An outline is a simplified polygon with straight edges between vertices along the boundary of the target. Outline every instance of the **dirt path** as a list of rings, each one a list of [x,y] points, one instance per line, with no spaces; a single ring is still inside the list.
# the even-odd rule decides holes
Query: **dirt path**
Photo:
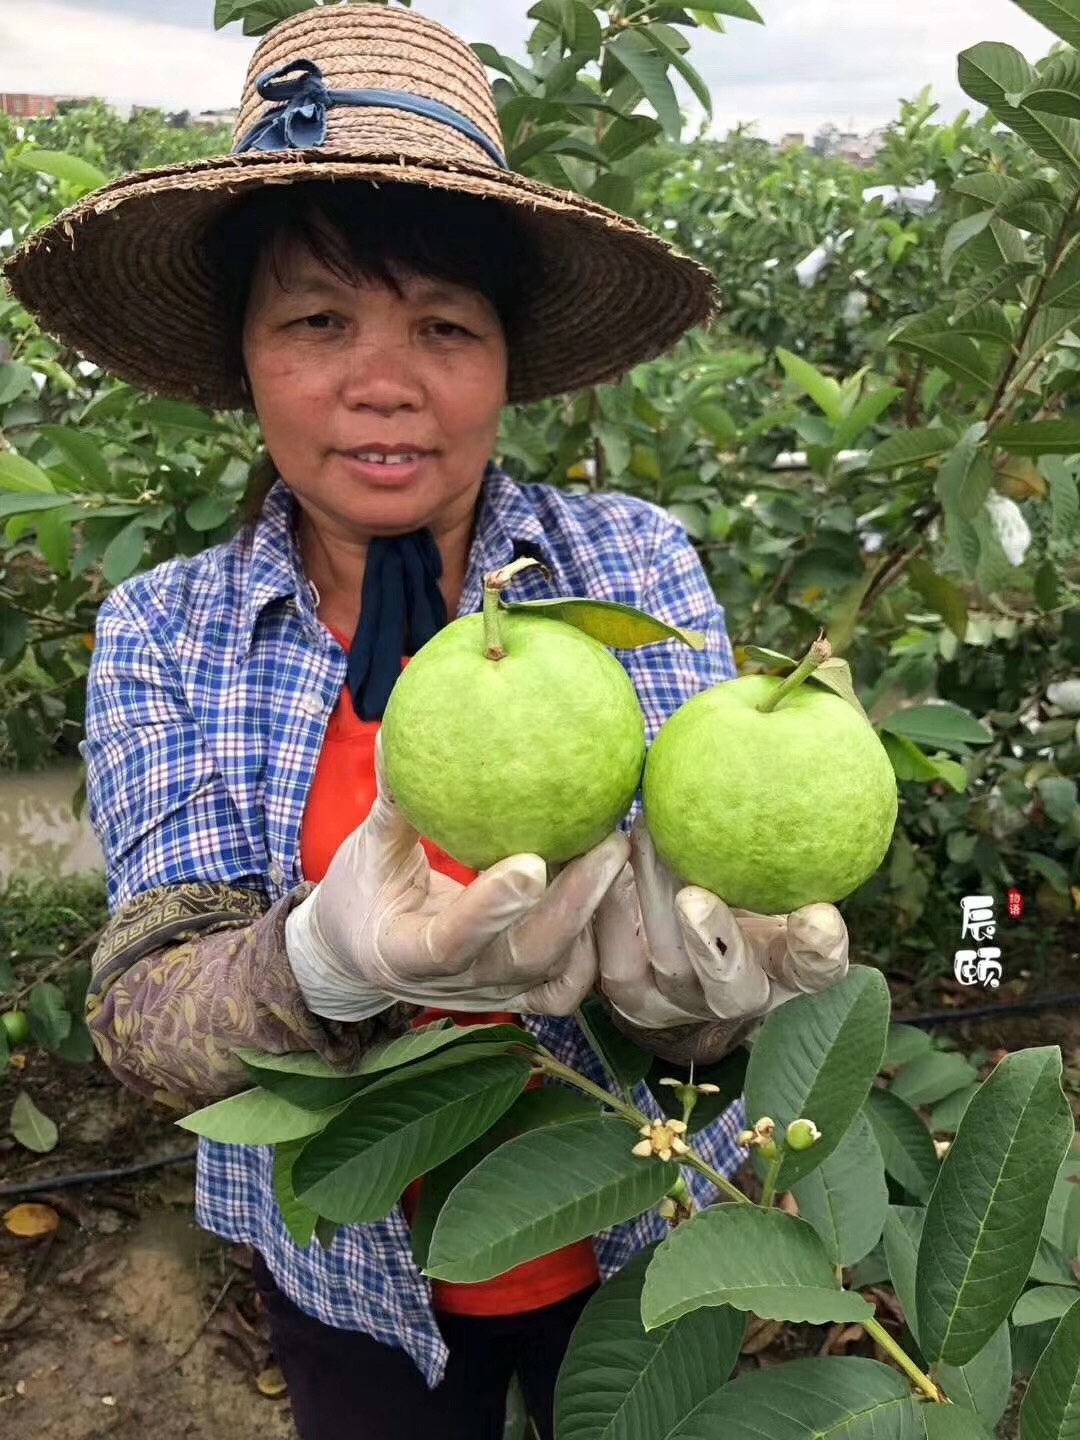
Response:
[[[286,1399],[263,1397],[256,1378],[272,1364],[244,1255],[201,1231],[193,1222],[193,1166],[185,1165],[133,1180],[26,1197],[52,1206],[61,1217],[57,1233],[41,1241],[19,1240],[0,1226],[0,1433],[30,1440],[86,1440],[98,1436],[129,1440],[295,1440]],[[23,1179],[121,1164],[188,1149],[188,1137],[115,1084],[101,1069],[34,1057],[21,1077],[10,1077],[0,1089],[0,1113],[7,1113],[19,1084],[60,1124],[61,1144],[51,1156],[31,1157],[8,1141],[0,1141],[0,1176]]]

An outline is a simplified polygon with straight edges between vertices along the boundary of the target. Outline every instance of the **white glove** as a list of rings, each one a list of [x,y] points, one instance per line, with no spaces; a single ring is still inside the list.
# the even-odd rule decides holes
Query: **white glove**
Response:
[[[286,919],[287,955],[308,1007],[322,1017],[351,1022],[371,1016],[397,1000],[461,1011],[501,1010],[561,1015],[573,1013],[598,977],[592,922],[598,903],[625,864],[629,851],[626,837],[617,832],[563,868],[549,886],[545,862],[536,854],[519,854],[498,862],[467,887],[431,869],[417,832],[400,812],[385,781],[380,734],[376,745],[377,798],[368,818],[341,843],[322,881]]]
[[[849,936],[841,914],[832,904],[811,904],[785,915],[765,915],[728,907],[720,897],[698,886],[682,887],[659,857],[642,819],[632,829],[630,860],[600,903],[596,919],[601,987],[616,1010],[634,1027],[661,1030],[696,1022],[743,1021],[762,1015],[800,993],[822,990],[842,979],[848,968]]]

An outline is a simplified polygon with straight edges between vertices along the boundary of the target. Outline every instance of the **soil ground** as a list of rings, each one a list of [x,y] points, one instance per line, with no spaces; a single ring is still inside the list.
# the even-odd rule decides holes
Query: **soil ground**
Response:
[[[60,1217],[57,1232],[38,1242],[15,1238],[0,1224],[0,1433],[26,1440],[144,1440],[148,1432],[157,1440],[288,1440],[295,1435],[248,1271],[250,1256],[198,1230],[192,1216],[194,1166],[186,1164],[127,1179],[18,1197],[52,1206]],[[50,1155],[34,1156],[7,1137],[0,1137],[0,1184],[112,1167],[188,1152],[191,1140],[171,1120],[122,1088],[98,1065],[68,1065],[39,1051],[27,1051],[25,1064],[0,1083],[0,1114],[7,1115],[18,1089],[25,1089],[60,1126],[60,1144]],[[1062,1047],[1074,1107],[1080,1112],[1080,1008],[962,1023],[944,1029],[962,1052],[983,1051],[987,1071],[1004,1050],[1054,1043]],[[786,1326],[754,1320],[740,1368],[771,1365],[807,1353],[874,1353],[859,1327]],[[1040,988],[1055,993],[1080,988],[1080,960],[1071,942],[1040,978]],[[895,1014],[985,1001],[985,995],[960,995],[944,980],[909,1006],[896,994]],[[1004,1439],[1015,1434],[1015,1403],[997,1430]],[[892,1295],[883,1289],[876,1298],[885,1307]],[[0,1213],[16,1202],[3,1198]]]
[[[39,1241],[20,1240],[0,1227],[0,1433],[32,1440],[143,1440],[148,1433],[161,1440],[287,1440],[294,1435],[282,1387],[276,1386],[245,1254],[198,1229],[193,1220],[194,1165],[186,1164],[131,1179],[25,1196],[56,1209],[61,1220],[56,1234]],[[61,1142],[53,1153],[39,1158],[0,1140],[0,1176],[21,1180],[112,1167],[189,1151],[189,1137],[117,1083],[99,1065],[72,1065],[32,1052],[18,1082],[60,1124]],[[259,1376],[264,1387],[278,1390],[278,1398],[266,1398],[258,1388]],[[0,1105],[6,1113],[12,1097],[4,1095]]]

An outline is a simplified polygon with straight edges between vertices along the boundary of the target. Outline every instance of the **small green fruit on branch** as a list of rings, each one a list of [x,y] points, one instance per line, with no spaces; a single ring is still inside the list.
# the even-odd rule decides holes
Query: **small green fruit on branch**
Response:
[[[801,1151],[808,1149],[820,1140],[821,1133],[812,1120],[805,1118],[799,1118],[791,1122],[787,1128],[785,1136],[785,1147],[790,1150]]]

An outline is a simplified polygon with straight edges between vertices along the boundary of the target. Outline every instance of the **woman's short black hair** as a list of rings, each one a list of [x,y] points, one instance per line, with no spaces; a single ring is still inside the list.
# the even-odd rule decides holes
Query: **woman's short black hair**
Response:
[[[398,273],[411,272],[475,289],[486,297],[499,314],[511,353],[521,332],[532,246],[506,206],[476,196],[405,183],[338,182],[318,180],[260,187],[235,202],[217,219],[207,238],[207,255],[219,281],[237,365],[242,368],[242,331],[256,263],[267,245],[276,268],[277,246],[291,239],[302,242],[318,260],[347,282],[378,281],[399,290]]]
[[[412,184],[317,180],[259,187],[231,204],[215,221],[206,239],[208,261],[217,277],[236,369],[243,375],[242,334],[256,263],[268,244],[276,270],[277,246],[298,239],[315,257],[348,282],[377,280],[399,290],[399,272],[406,271],[469,287],[483,294],[497,310],[505,333],[512,373],[515,349],[525,336],[527,301],[539,261],[533,244],[510,210],[494,200]],[[277,474],[267,454],[254,464],[242,505],[243,520],[253,526]]]

